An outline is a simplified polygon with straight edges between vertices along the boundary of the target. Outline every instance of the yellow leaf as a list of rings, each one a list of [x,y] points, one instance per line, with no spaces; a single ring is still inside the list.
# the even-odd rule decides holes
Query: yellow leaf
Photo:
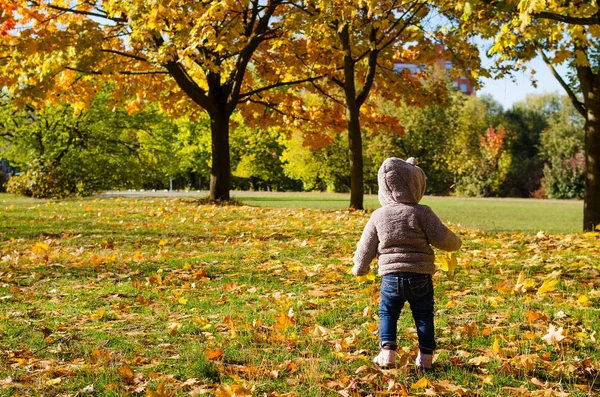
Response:
[[[102,307],[98,309],[98,311],[90,315],[90,319],[93,320],[98,320],[102,319],[105,313],[105,311],[104,307]]]
[[[357,276],[356,278],[357,282],[362,283],[368,281],[374,281],[376,277],[375,276],[374,274],[370,273],[369,274],[361,276]]]
[[[449,301],[448,301],[446,305],[445,304],[446,308],[453,308],[459,305],[458,304],[456,301],[451,300]]]
[[[182,305],[188,304],[187,303],[188,301],[189,300],[183,297],[181,297],[180,299],[179,297],[178,303]]]
[[[445,272],[450,276],[453,276],[457,265],[457,260],[456,256],[454,252],[446,252],[441,255],[436,257],[439,264],[439,269]]]
[[[45,382],[45,385],[47,386],[51,386],[58,385],[60,382],[61,384],[62,379],[61,377],[57,377],[57,378],[50,379]]]
[[[427,387],[430,383],[428,379],[425,377],[423,377],[415,383],[414,382],[411,386],[412,389],[423,389]]]
[[[541,295],[556,290],[555,285],[557,284],[558,280],[545,280],[538,290],[537,293]]]
[[[592,305],[592,303],[589,298],[589,297],[585,295],[581,295],[578,299],[578,303],[582,306],[588,306]]]
[[[134,258],[134,261],[138,262],[142,261],[143,257],[143,253],[142,255],[139,251],[136,251],[136,255],[135,253],[133,260]]]
[[[170,240],[166,239],[162,239],[164,240],[160,240],[158,245],[161,246],[163,246],[169,243],[167,242]]]
[[[494,338],[494,342],[492,348],[493,353],[497,355],[500,353],[500,348],[499,343],[497,339],[498,338]]]

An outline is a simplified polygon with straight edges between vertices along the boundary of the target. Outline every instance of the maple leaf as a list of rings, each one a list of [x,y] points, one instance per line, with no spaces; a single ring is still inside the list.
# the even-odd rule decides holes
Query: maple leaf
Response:
[[[222,358],[223,353],[222,348],[218,348],[217,350],[210,349],[206,349],[205,352],[209,360],[218,360]]]
[[[529,322],[534,322],[539,320],[544,321],[548,321],[549,318],[545,314],[537,312],[529,311],[528,310],[525,314]]]
[[[547,334],[540,339],[544,340],[547,344],[551,345],[556,343],[559,342],[565,338],[565,336],[561,333],[563,333],[563,329],[562,327],[557,329],[556,328],[553,324],[550,324],[548,330]]]
[[[117,372],[123,379],[126,383],[133,383],[135,375],[134,371],[131,368],[128,364],[124,363],[122,367],[117,368]]]
[[[554,291],[556,289],[555,286],[558,282],[558,280],[545,280],[538,290],[537,293],[541,295]]]
[[[279,314],[275,316],[276,321],[275,328],[281,330],[285,329],[294,325],[294,318],[291,316],[287,315],[283,313],[279,313]]]

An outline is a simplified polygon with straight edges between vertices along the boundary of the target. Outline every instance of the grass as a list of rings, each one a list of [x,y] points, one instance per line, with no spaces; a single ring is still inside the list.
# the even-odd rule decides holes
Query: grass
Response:
[[[597,234],[566,234],[486,233],[453,224],[464,242],[455,274],[436,272],[436,334],[439,346],[435,371],[424,376],[413,369],[416,335],[408,309],[400,319],[398,369],[379,371],[369,360],[377,353],[377,281],[357,282],[349,273],[353,250],[370,213],[315,209],[198,205],[198,200],[165,198],[94,198],[47,202],[0,195],[0,396],[84,395],[93,390],[96,395],[230,395],[309,396],[412,394],[535,395],[565,392],[574,397],[598,394],[598,369],[600,365],[598,309],[600,301],[600,239]],[[566,338],[551,344],[544,341],[551,324]]]
[[[551,233],[574,233],[582,229],[583,221],[583,203],[579,201],[538,200],[494,198],[479,199],[426,196],[421,203],[430,206],[443,220],[470,228],[488,232],[504,232],[519,231],[529,234],[535,234],[540,231]],[[344,194],[302,193],[259,193],[255,194],[244,192],[235,198],[246,204],[274,208],[312,208],[330,210],[342,210],[349,207],[349,196]],[[368,211],[381,207],[376,195],[365,195],[364,206]]]

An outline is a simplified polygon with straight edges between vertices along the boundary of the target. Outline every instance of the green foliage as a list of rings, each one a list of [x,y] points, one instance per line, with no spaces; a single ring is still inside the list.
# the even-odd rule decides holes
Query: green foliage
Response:
[[[549,198],[564,199],[582,199],[584,195],[585,172],[585,157],[580,153],[568,159],[556,158],[551,159],[551,163],[544,166],[544,174],[542,184],[546,194]]]
[[[326,190],[332,192],[349,192],[349,179],[350,171],[348,163],[348,146],[346,134],[337,134],[327,146],[315,149],[304,146],[305,139],[302,132],[297,131],[292,133],[288,139],[284,140],[285,149],[281,157],[284,164],[284,172],[288,177],[301,180],[305,191],[314,190]]]
[[[294,189],[299,190],[302,185],[291,179],[285,175],[281,157],[285,148],[283,144],[284,139],[278,127],[270,127],[262,130],[243,125],[243,119],[240,114],[236,114],[233,119],[240,125],[231,132],[232,158],[237,164],[233,168],[233,176],[244,179],[243,188],[248,187],[252,190],[283,190]]]
[[[546,161],[543,173],[542,185],[546,194],[550,198],[583,198],[585,178],[584,131],[582,119],[568,100],[564,97],[559,99],[560,106],[548,118],[549,126],[542,131],[540,138],[540,153]]]

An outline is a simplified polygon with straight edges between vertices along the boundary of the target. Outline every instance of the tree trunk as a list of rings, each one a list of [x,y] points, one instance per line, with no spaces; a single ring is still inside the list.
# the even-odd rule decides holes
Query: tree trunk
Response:
[[[363,210],[364,183],[363,166],[363,155],[362,140],[359,116],[359,106],[348,105],[346,112],[348,127],[349,151],[349,157],[351,180],[351,184],[350,209],[359,210]]]
[[[229,135],[229,116],[226,111],[222,111],[211,115],[212,161],[211,175],[210,180],[210,201],[228,201],[230,198],[230,158]]]
[[[584,217],[584,231],[593,231],[600,223],[600,97],[596,97],[595,101],[590,100],[586,103],[587,111],[587,116],[585,126],[585,150],[586,154],[585,177]],[[595,93],[600,95],[600,92]]]

